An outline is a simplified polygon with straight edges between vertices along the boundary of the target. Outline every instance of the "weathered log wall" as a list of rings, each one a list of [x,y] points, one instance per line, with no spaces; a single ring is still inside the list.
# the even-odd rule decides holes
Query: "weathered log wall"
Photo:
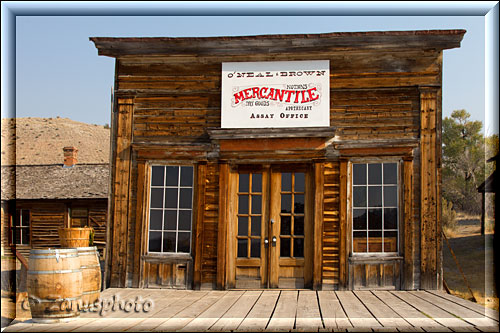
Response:
[[[70,201],[64,200],[16,200],[15,208],[29,210],[30,214],[30,245],[17,245],[16,249],[28,259],[30,249],[35,248],[45,248],[49,247],[56,248],[60,247],[60,242],[58,233],[58,229],[68,225],[68,219],[70,219],[70,211],[71,207],[76,207],[86,209],[88,213],[88,223],[94,230],[94,242],[102,256],[106,243],[107,200],[74,200]],[[5,232],[7,233],[2,240],[2,246],[8,243],[9,222],[8,218],[13,217],[15,213],[14,204],[11,210],[5,216]]]

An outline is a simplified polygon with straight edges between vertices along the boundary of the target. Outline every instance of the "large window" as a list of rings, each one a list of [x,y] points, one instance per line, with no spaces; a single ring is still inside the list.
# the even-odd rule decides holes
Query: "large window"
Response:
[[[25,209],[17,209],[15,215],[11,221],[11,240],[12,244],[21,245],[30,245],[30,211]]]
[[[193,166],[152,166],[150,196],[149,225],[149,232],[148,253],[190,253],[191,249],[192,203],[193,193]]]
[[[352,184],[352,195],[353,199],[352,212],[352,251],[355,253],[375,252],[380,253],[386,252],[393,253],[398,251],[398,169],[397,163],[353,163]]]

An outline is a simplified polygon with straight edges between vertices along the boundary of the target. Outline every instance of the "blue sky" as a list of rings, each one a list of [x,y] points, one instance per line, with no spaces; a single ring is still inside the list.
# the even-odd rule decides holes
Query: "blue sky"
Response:
[[[97,55],[97,51],[89,37],[165,36],[174,37],[273,34],[316,33],[347,31],[398,30],[467,29],[461,48],[443,51],[443,116],[449,116],[455,109],[466,109],[474,120],[485,122],[485,80],[485,17],[481,15],[471,16],[370,16],[325,16],[314,15],[310,16],[97,16],[84,16],[89,12],[72,12],[73,16],[44,16],[52,14],[50,9],[26,16],[18,15],[15,19],[15,89],[15,111],[17,117],[66,117],[87,123],[104,124],[110,122],[110,99],[114,73],[114,59]],[[245,14],[246,3],[235,3],[233,14]],[[498,132],[498,117],[495,128],[490,120],[487,125],[487,132]],[[331,4],[331,13],[335,14],[335,4]],[[291,10],[291,14],[296,15],[300,12]],[[6,114],[2,106],[2,118]],[[265,11],[253,10],[258,14]],[[204,14],[197,11],[193,15]],[[351,14],[357,13],[355,7]],[[280,13],[276,10],[269,13]]]

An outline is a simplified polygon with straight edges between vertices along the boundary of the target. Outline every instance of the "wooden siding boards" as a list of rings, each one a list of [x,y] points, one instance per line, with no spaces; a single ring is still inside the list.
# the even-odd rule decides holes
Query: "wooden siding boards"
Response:
[[[219,217],[219,168],[218,164],[210,162],[207,164],[205,202],[202,232],[201,268],[201,288],[209,287],[211,288],[215,287],[217,271],[218,225]]]
[[[144,209],[146,197],[138,187],[145,173],[140,168],[148,169],[147,163],[156,161],[164,163],[193,163],[197,171],[196,192],[197,212],[193,211],[193,279],[195,288],[226,288],[226,251],[224,244],[226,224],[226,177],[220,177],[228,163],[319,161],[315,178],[324,180],[320,188],[315,187],[316,197],[323,197],[322,223],[316,224],[315,235],[319,237],[322,258],[314,264],[314,288],[321,284],[324,289],[342,289],[348,287],[349,225],[350,163],[353,158],[405,158],[401,167],[404,204],[402,228],[406,233],[402,240],[404,260],[403,288],[439,288],[441,263],[439,230],[440,226],[439,196],[440,192],[440,121],[442,49],[459,47],[465,30],[443,31],[342,33],[310,35],[195,38],[91,38],[102,55],[116,57],[115,89],[118,105],[114,115],[115,135],[113,142],[112,202],[110,212],[114,220],[110,230],[110,257],[111,279],[116,286],[124,286],[130,273],[135,286],[142,270],[156,270],[150,266],[137,268],[138,253],[138,232],[146,233]],[[325,140],[325,147],[317,149],[291,147],[262,150],[257,144],[254,150],[235,149],[235,142],[221,145],[219,139],[214,139],[209,129],[220,128],[221,63],[227,61],[266,61],[315,60],[330,60],[330,121],[336,137]],[[117,241],[125,236],[130,244]],[[270,138],[269,147],[277,142]]]
[[[340,251],[339,245],[340,233],[339,195],[340,193],[339,183],[340,185],[339,162],[325,162],[323,169],[324,173],[323,224],[322,269],[323,273],[322,280],[322,289],[325,290],[330,289],[330,290],[338,288],[339,281]]]

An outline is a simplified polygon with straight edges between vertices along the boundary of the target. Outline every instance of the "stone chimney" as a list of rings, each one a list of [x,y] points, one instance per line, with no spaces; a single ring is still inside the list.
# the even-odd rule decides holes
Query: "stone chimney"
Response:
[[[77,162],[77,155],[78,149],[75,147],[65,147],[63,148],[64,156],[64,166],[62,167],[73,167]]]

